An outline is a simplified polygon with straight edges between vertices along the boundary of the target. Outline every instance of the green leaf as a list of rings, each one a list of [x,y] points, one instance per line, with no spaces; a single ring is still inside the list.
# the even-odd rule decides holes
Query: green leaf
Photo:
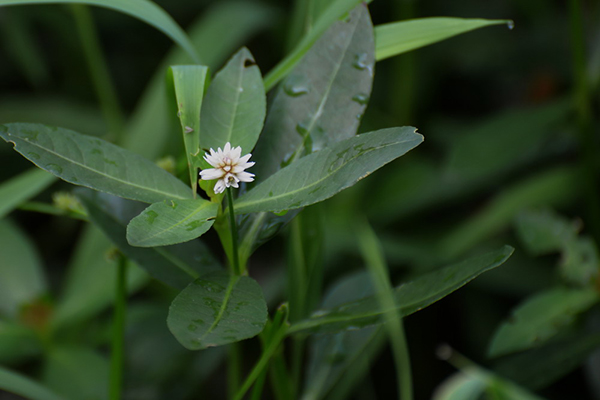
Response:
[[[403,317],[418,311],[439,300],[463,286],[482,273],[497,267],[506,261],[513,252],[513,248],[506,246],[499,250],[480,256],[431,272],[399,286],[394,289],[393,294],[396,305],[396,309]],[[289,333],[340,332],[338,331],[357,329],[383,322],[383,315],[391,310],[381,308],[375,295],[329,309],[316,311],[310,318],[291,326]]]
[[[415,127],[385,129],[356,136],[337,143],[305,157],[281,170],[238,199],[235,206],[236,212],[241,214],[259,211],[279,211],[303,207],[326,199],[351,186],[377,169],[408,152],[423,141],[422,135],[416,133]]]
[[[535,295],[526,300],[513,311],[511,317],[501,325],[495,334],[489,349],[489,356],[495,357],[509,353],[534,347],[542,344],[563,331],[572,324],[578,314],[588,309],[599,300],[598,293],[594,290],[555,288]]]
[[[219,208],[219,204],[201,199],[191,200],[161,202],[153,204],[132,220],[127,227],[127,240],[131,246],[145,247],[164,246],[189,241],[198,237],[205,233],[213,224]]]
[[[529,251],[534,255],[546,254],[550,252],[555,252],[564,249],[566,243],[576,240],[580,227],[578,223],[572,222],[549,209],[544,209],[540,210],[529,210],[520,212],[516,219],[516,228],[520,239]]]
[[[115,10],[141,20],[153,26],[167,35],[176,43],[186,50],[191,57],[198,62],[198,56],[194,47],[185,33],[169,15],[161,8],[153,2],[145,0],[0,0],[0,6],[39,4],[66,4],[71,3],[92,5]]]
[[[479,400],[486,389],[486,382],[465,372],[457,372],[442,382],[442,384],[436,388],[435,392],[433,393],[432,400]]]
[[[18,323],[10,321],[0,320],[0,364],[6,365],[14,363],[21,363],[26,360],[39,354],[42,352],[42,344],[39,339],[39,337],[34,330]]]
[[[243,48],[231,58],[223,69],[217,73],[207,92],[200,119],[201,128],[200,141],[200,147],[204,150],[221,148],[229,141],[233,147],[242,146],[242,156],[251,152],[254,147],[262,129],[266,112],[266,96],[260,71],[251,53],[245,48]]]
[[[0,367],[0,389],[19,395],[31,400],[66,400],[66,399],[56,394],[46,387],[25,376],[7,369],[1,366]]]
[[[37,168],[33,168],[24,172],[8,181],[3,182],[0,186],[0,218],[2,218],[23,202],[33,197],[46,188],[55,181],[55,176]]]
[[[39,256],[36,249],[30,240],[20,228],[8,220],[0,220],[0,264],[2,268],[2,279],[0,279],[0,313],[15,317],[22,306],[37,299],[45,293],[47,289],[46,281]]]
[[[262,3],[243,1],[229,1],[225,2],[214,2],[202,13],[201,17],[192,23],[189,29],[189,35],[194,45],[198,49],[202,63],[213,69],[217,67],[240,46],[245,43],[258,31],[270,25],[277,19],[273,8]],[[194,62],[179,48],[174,48],[164,60],[147,87],[131,119],[122,143],[123,147],[136,152],[148,158],[153,159],[165,153],[165,147],[170,147],[172,130],[171,119],[167,112],[168,105],[164,82],[164,72],[170,65],[188,64]]]
[[[376,42],[376,57],[378,61],[444,40],[457,35],[486,26],[506,24],[511,27],[513,22],[509,20],[494,20],[441,17],[434,17],[402,21],[383,25],[379,25],[375,28]]]
[[[43,381],[46,385],[57,393],[69,399],[104,399],[108,398],[109,363],[107,359],[91,349],[83,347],[69,347],[55,346],[48,352],[43,371]]]
[[[551,384],[575,369],[587,360],[591,354],[600,347],[600,334],[596,332],[579,332],[542,346],[520,353],[504,357],[494,367],[495,372],[515,382],[531,389],[538,390]]]
[[[98,226],[124,254],[143,268],[155,278],[175,288],[183,288],[200,275],[218,267],[205,246],[198,241],[167,247],[160,247],[144,248],[129,246],[126,237],[126,228],[128,215],[135,211],[131,209],[136,205],[123,204],[120,199],[88,191],[87,193],[79,192],[79,196],[87,210],[92,222]],[[119,207],[125,209],[120,213],[125,215],[119,218]]]
[[[360,120],[370,96],[373,78],[374,48],[373,28],[367,8],[361,5],[351,12],[348,19],[336,22],[314,45],[302,60],[278,88],[269,111],[264,129],[253,157],[259,161],[253,169],[257,182],[264,180],[283,167],[308,153],[322,149],[333,143],[352,137],[356,134]]]
[[[66,129],[50,127],[44,125],[15,123],[0,126],[0,135],[5,141],[14,143],[16,150],[33,163],[64,180],[71,183],[88,187],[123,197],[150,203],[170,199],[188,199],[192,197],[192,192],[184,183],[146,159],[112,144],[97,138],[86,136]]]
[[[177,104],[177,114],[180,120],[181,125],[191,184],[193,193],[195,196],[198,180],[198,174],[195,160],[199,154],[200,122],[200,114],[204,95],[208,81],[208,67],[204,66],[187,65],[181,66],[171,66],[170,73],[174,86]]]
[[[253,337],[262,331],[267,319],[267,307],[260,286],[252,279],[246,276],[234,276],[224,272],[214,272],[202,276],[186,287],[175,299],[170,307],[167,322],[169,328],[178,341],[185,347],[191,350],[198,350],[231,343]]]
[[[366,8],[366,4],[370,3],[372,0],[363,1],[361,0],[334,0],[321,14],[308,33],[302,39],[294,49],[265,76],[265,87],[267,92],[276,84],[287,75],[302,58],[312,46],[332,24],[341,19],[351,10],[358,6]]]

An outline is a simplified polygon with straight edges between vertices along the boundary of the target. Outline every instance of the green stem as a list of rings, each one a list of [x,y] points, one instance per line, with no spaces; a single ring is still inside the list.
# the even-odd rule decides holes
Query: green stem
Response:
[[[573,55],[573,67],[575,86],[574,97],[579,135],[581,158],[580,166],[582,181],[585,191],[585,198],[588,217],[586,221],[597,244],[600,244],[600,195],[596,189],[596,166],[597,148],[594,136],[593,121],[586,69],[585,42],[581,5],[579,0],[571,0],[569,9],[572,47]]]
[[[241,275],[243,272],[240,267],[239,259],[238,238],[238,234],[233,201],[232,189],[228,187],[227,193],[230,227],[232,242],[232,260],[233,273],[236,275]]]
[[[241,360],[240,343],[233,343],[228,346],[228,398],[233,399],[236,393],[239,388],[241,379]]]
[[[88,7],[80,4],[72,4],[70,7],[75,20],[77,30],[82,43],[84,53],[89,70],[101,108],[108,125],[110,132],[118,137],[122,131],[124,123],[123,114],[121,110],[115,88],[110,76],[106,61],[103,56],[100,44],[95,28],[94,22]]]
[[[126,299],[127,295],[126,279],[127,271],[127,259],[123,254],[119,254],[118,259],[116,283],[113,328],[111,346],[111,362],[109,388],[109,400],[120,400],[121,394],[123,383],[124,340]]]
[[[89,221],[87,215],[76,212],[66,211],[58,208],[50,204],[39,202],[30,201],[32,202],[25,202],[16,207],[20,210],[29,211],[52,215],[66,217],[80,220],[85,221]]]
[[[235,400],[242,400],[247,391],[249,390],[252,385],[259,377],[278,348],[281,342],[286,337],[287,325],[282,325],[272,337],[268,345],[264,350],[261,357],[244,382],[242,386],[238,391],[234,399]]]

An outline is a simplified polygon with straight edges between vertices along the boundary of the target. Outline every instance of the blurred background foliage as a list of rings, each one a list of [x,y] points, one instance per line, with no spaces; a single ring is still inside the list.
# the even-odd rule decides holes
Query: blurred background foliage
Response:
[[[354,285],[364,268],[354,228],[360,215],[366,216],[382,241],[392,280],[396,283],[453,261],[507,243],[517,250],[504,266],[481,276],[462,290],[405,320],[417,399],[427,399],[456,370],[436,356],[437,347],[445,342],[478,364],[549,399],[600,398],[600,354],[593,351],[600,346],[597,249],[600,229],[598,194],[598,88],[600,74],[600,3],[591,1],[528,0],[464,1],[376,0],[369,7],[375,24],[431,16],[447,16],[514,20],[516,28],[489,27],[377,63],[373,92],[360,131],[407,125],[416,126],[426,139],[423,145],[335,198],[303,211],[303,222],[315,227],[313,240],[322,245],[308,253],[317,268],[325,268],[321,288],[331,302],[341,278]],[[180,154],[176,122],[161,96],[167,64],[190,62],[163,33],[128,16],[104,9],[40,5],[0,9],[0,122],[41,122],[111,139],[154,160]],[[107,355],[113,264],[96,254],[110,250],[110,242],[76,219],[17,210],[0,222],[1,263],[0,299],[9,298],[0,305],[0,364],[31,375],[68,398],[103,398],[108,368]],[[222,348],[190,353],[177,343],[165,326],[168,304],[176,293],[131,268],[125,399],[182,399],[223,397],[227,381]],[[190,34],[206,64],[216,71],[243,44],[251,50],[264,75],[287,53],[296,38],[290,19],[295,4],[281,1],[156,0]],[[393,398],[395,387],[391,350],[374,327],[359,334],[373,337],[358,380],[340,378],[337,398]],[[250,263],[253,276],[260,282],[273,310],[285,298],[283,292],[288,230],[260,248]],[[81,42],[94,24],[116,93],[94,87],[93,73],[103,74],[102,64],[88,59]],[[2,181],[27,171],[31,164],[0,142]],[[48,203],[69,185],[48,180],[49,187],[34,200]],[[103,111],[97,97],[116,96],[120,107]],[[172,129],[174,141],[153,142],[153,132]],[[257,354],[251,342],[241,343],[249,363]],[[544,313],[538,327],[546,335],[527,337],[535,328],[534,317]],[[523,336],[500,337],[502,329],[524,330]],[[570,6],[581,3],[581,20]],[[220,253],[215,236],[206,239]],[[14,289],[24,279],[32,284]],[[67,216],[77,216],[76,210],[66,209]],[[4,267],[18,263],[18,272]]]

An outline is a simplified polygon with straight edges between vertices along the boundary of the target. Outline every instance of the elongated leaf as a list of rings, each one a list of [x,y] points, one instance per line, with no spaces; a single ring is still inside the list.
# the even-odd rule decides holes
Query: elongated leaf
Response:
[[[177,103],[178,115],[181,125],[186,156],[188,161],[188,166],[192,191],[195,195],[198,181],[197,168],[195,161],[199,152],[200,118],[200,114],[205,91],[208,83],[208,67],[204,66],[189,66],[172,66],[170,69],[173,81]]]
[[[39,256],[33,244],[19,227],[7,220],[0,220],[0,262],[2,273],[2,279],[0,279],[0,313],[15,317],[21,306],[35,300],[47,291],[46,281]]]
[[[539,255],[564,249],[567,243],[576,240],[579,227],[577,223],[561,216],[549,209],[542,210],[530,210],[521,212],[516,219],[516,226],[519,237],[528,250],[535,255]]]
[[[4,365],[21,362],[39,354],[42,352],[42,345],[36,332],[30,328],[16,322],[0,320],[0,364]]]
[[[438,386],[432,396],[432,400],[479,400],[486,389],[486,382],[482,380],[463,372],[458,372],[445,380],[440,386]]]
[[[383,25],[379,25],[375,28],[376,42],[376,57],[378,61],[412,50],[447,39],[456,35],[487,26],[505,24],[512,28],[512,21],[508,20],[493,20],[438,17],[402,21]]]
[[[198,49],[202,63],[214,69],[218,68],[223,61],[258,31],[270,25],[276,20],[274,8],[261,3],[243,1],[213,2],[200,18],[191,24],[189,35],[194,45]],[[171,65],[194,63],[180,48],[174,48],[165,59],[157,70],[141,99],[131,119],[122,143],[125,148],[136,152],[151,159],[158,157],[163,154],[172,132],[171,119],[167,112],[168,107],[164,84],[164,71]]]
[[[237,200],[235,210],[240,214],[259,211],[279,211],[303,207],[326,199],[357,182],[382,166],[411,150],[423,141],[422,135],[416,133],[415,128],[404,127],[402,128],[391,128],[359,135],[340,142],[303,158],[283,169],[260,184]]]
[[[394,289],[394,298],[398,312],[404,316],[409,315],[441,299],[464,285],[482,273],[492,269],[502,264],[509,258],[514,250],[509,245],[501,249],[481,256],[475,257],[460,263],[446,267],[424,275],[412,281],[399,286]],[[371,296],[330,309],[317,311],[310,318],[291,326],[289,333],[336,332],[361,328],[383,322],[384,313],[391,311],[380,307],[375,296]]]
[[[189,285],[177,296],[170,307],[167,322],[169,328],[178,341],[185,347],[191,350],[198,350],[206,348],[235,342],[255,336],[262,331],[267,319],[267,307],[260,286],[252,279],[246,276],[236,276],[230,275],[225,272],[214,272],[202,276]]]
[[[596,332],[580,332],[534,349],[504,357],[496,364],[494,370],[499,374],[525,387],[538,390],[544,388],[572,371],[580,365],[596,350],[600,347],[600,334]]]
[[[164,170],[142,157],[100,139],[87,136],[66,129],[50,127],[44,125],[15,123],[0,126],[0,135],[5,141],[14,143],[16,150],[33,163],[66,181],[77,185],[81,185],[127,198],[151,203],[168,199],[187,199],[192,197],[192,192],[187,186]]]
[[[217,214],[219,204],[201,199],[191,200],[163,202],[153,204],[132,220],[127,227],[127,239],[130,245],[141,247],[148,247],[170,245],[188,241],[199,237],[211,227]]]
[[[141,20],[155,27],[164,33],[188,52],[189,55],[197,62],[198,56],[194,47],[185,33],[169,15],[161,8],[151,1],[143,0],[0,0],[0,6],[39,4],[65,4],[69,3],[86,4],[115,10]]]
[[[122,252],[146,270],[154,277],[175,288],[184,288],[194,279],[201,275],[218,267],[216,263],[206,248],[198,241],[167,247],[142,248],[130,246],[126,239],[126,228],[127,220],[120,219],[113,209],[118,208],[121,200],[117,198],[110,199],[103,195],[91,192],[83,193],[78,193],[88,211],[90,218],[111,240]],[[132,206],[122,205],[119,207],[127,209]]]
[[[373,28],[367,8],[361,5],[351,12],[348,19],[336,22],[314,45],[302,60],[278,88],[267,118],[264,131],[257,145],[254,158],[261,161],[254,167],[257,182],[263,181],[284,166],[311,152],[319,150],[335,142],[352,137],[356,134],[360,120],[370,96],[373,78],[374,48]]]
[[[66,400],[66,399],[56,394],[48,388],[25,376],[0,366],[0,389],[19,395],[31,400]]]
[[[246,48],[242,49],[232,57],[227,64],[215,77],[208,90],[202,109],[200,122],[201,126],[200,147],[205,150],[221,148],[229,141],[234,147],[241,146],[243,155],[252,151],[262,129],[266,112],[266,96],[260,71],[251,53]]]
[[[574,322],[576,315],[588,309],[599,300],[598,294],[595,290],[556,288],[538,294],[528,299],[514,310],[511,317],[500,326],[493,338],[489,351],[489,356],[494,357],[540,345],[559,333]]]
[[[311,47],[331,25],[340,19],[351,10],[362,3],[365,8],[372,0],[363,1],[359,0],[335,0],[323,11],[311,29],[291,52],[266,75],[265,80],[265,88],[268,91],[276,84],[287,75],[302,58]]]
[[[15,177],[8,181],[4,182],[0,186],[0,218],[2,218],[24,201],[36,195],[54,182],[56,178],[51,174],[37,168],[33,168]]]
[[[89,348],[83,347],[71,347],[55,346],[48,352],[43,371],[43,382],[55,392],[69,399],[104,399],[108,398],[109,363],[107,359]]]

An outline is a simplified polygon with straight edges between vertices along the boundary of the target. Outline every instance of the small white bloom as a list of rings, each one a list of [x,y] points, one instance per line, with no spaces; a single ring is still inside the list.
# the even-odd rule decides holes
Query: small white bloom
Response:
[[[205,169],[200,172],[201,179],[206,180],[210,180],[219,179],[214,187],[214,192],[218,194],[223,192],[226,188],[230,187],[239,188],[238,182],[252,182],[254,179],[254,174],[245,172],[245,169],[252,167],[256,162],[248,162],[251,156],[251,153],[241,157],[242,150],[240,146],[233,148],[228,141],[223,148],[219,148],[215,152],[211,147],[210,154],[206,152],[204,159],[215,168]]]

